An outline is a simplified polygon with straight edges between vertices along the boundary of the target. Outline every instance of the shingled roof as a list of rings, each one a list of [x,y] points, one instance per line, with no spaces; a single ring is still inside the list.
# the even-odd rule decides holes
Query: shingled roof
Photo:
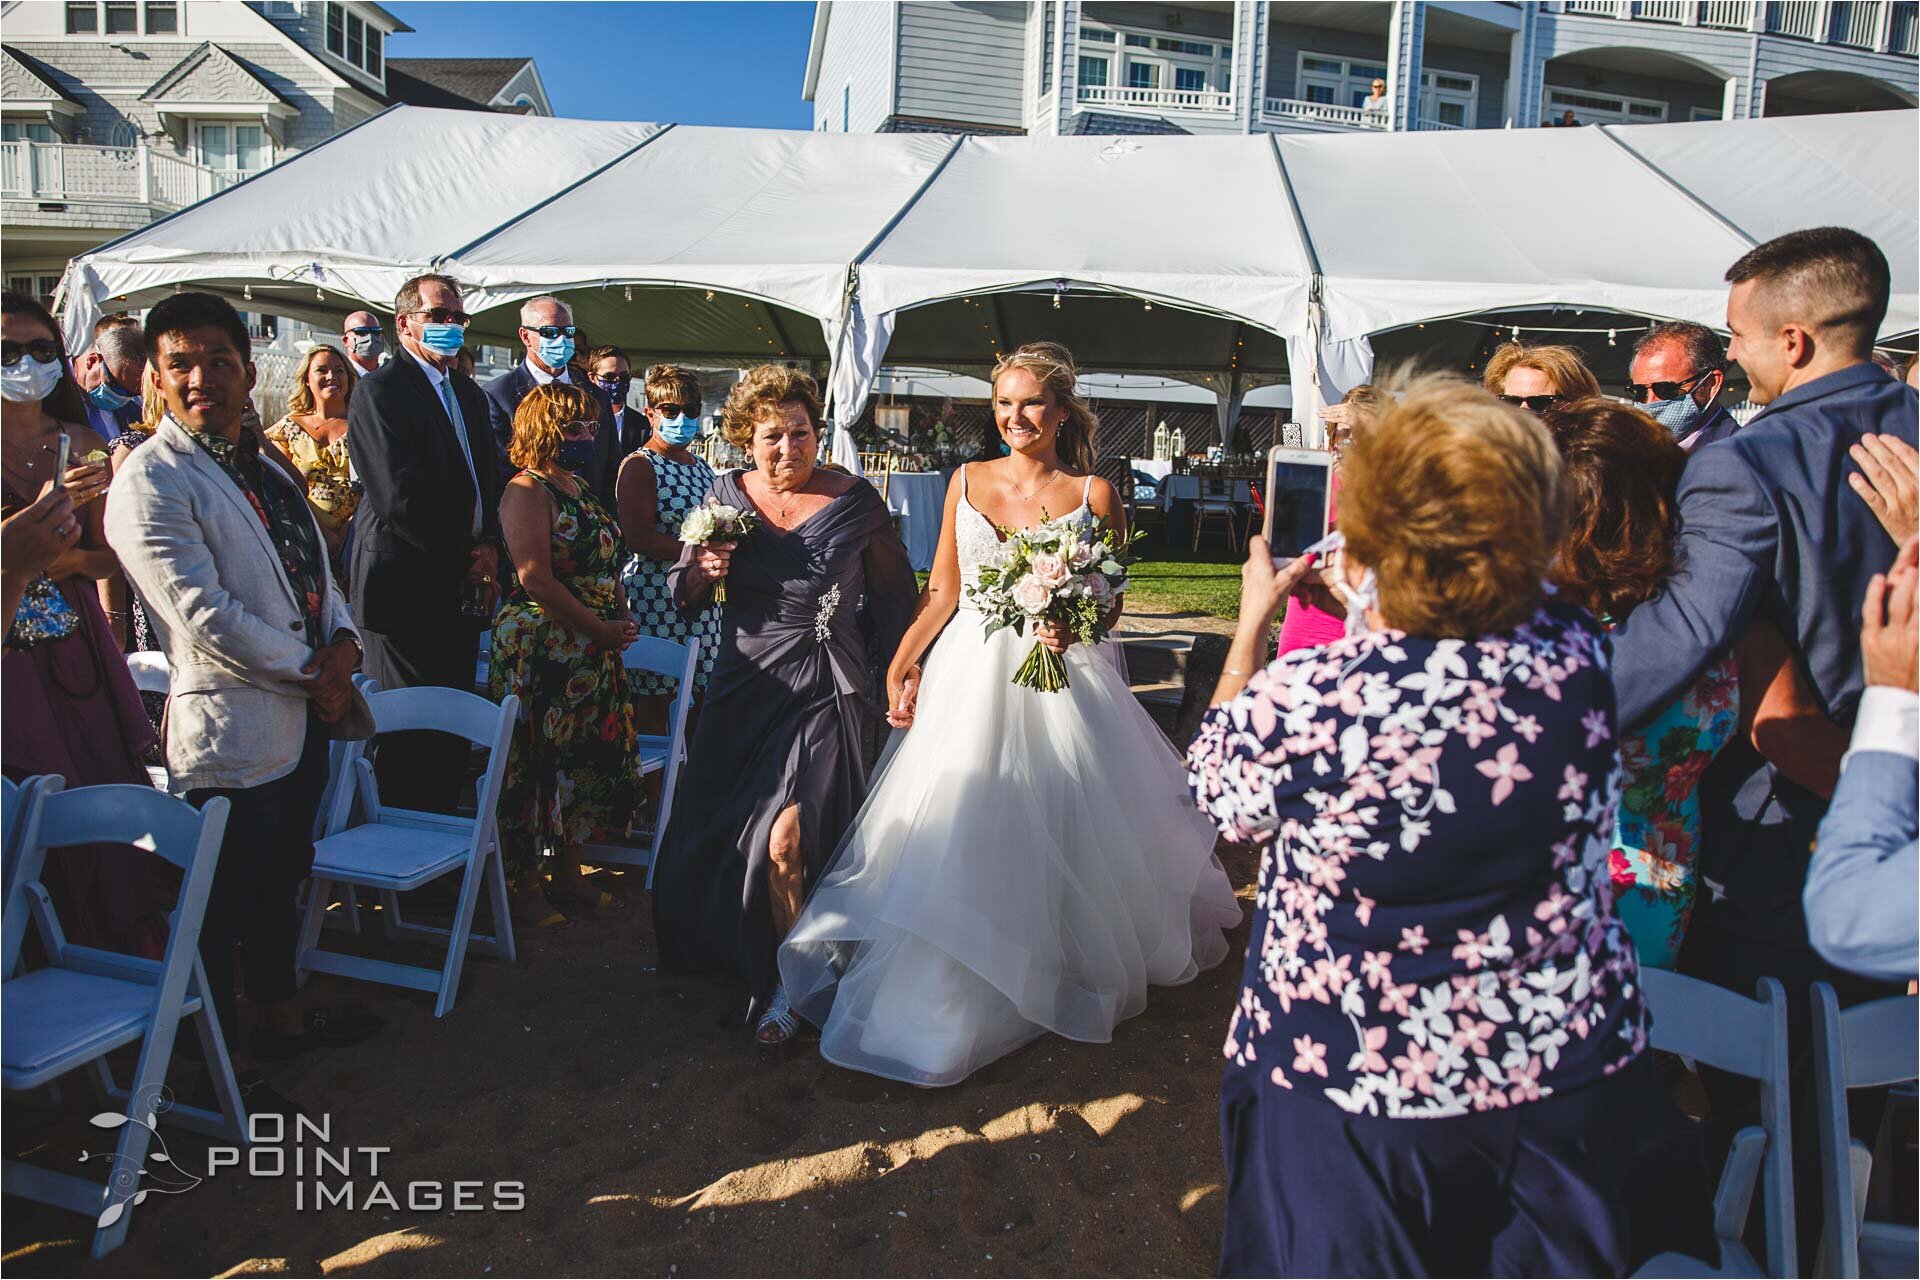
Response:
[[[493,106],[493,99],[533,60],[523,58],[390,58],[386,61],[388,94],[394,101],[419,106],[464,109],[513,109]]]

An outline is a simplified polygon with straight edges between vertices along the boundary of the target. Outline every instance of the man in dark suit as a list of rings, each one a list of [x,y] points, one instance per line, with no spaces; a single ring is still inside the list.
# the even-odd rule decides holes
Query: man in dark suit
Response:
[[[1728,271],[1730,355],[1745,371],[1763,411],[1733,436],[1690,456],[1679,490],[1678,569],[1664,595],[1638,607],[1612,635],[1619,719],[1626,730],[1641,728],[1698,679],[1758,619],[1768,620],[1785,638],[1829,716],[1843,727],[1852,725],[1864,685],[1857,609],[1872,576],[1889,568],[1897,548],[1867,505],[1849,490],[1850,448],[1866,433],[1888,433],[1911,445],[1916,437],[1916,395],[1872,364],[1872,342],[1887,308],[1891,280],[1885,256],[1870,240],[1848,229],[1824,228],[1784,235],[1747,253]],[[1701,888],[1680,956],[1681,970],[1751,997],[1760,976],[1779,977],[1787,986],[1793,1019],[1794,1141],[1802,1207],[1802,1255],[1817,1242],[1817,1158],[1806,1018],[1810,983],[1831,981],[1845,1005],[1894,993],[1898,988],[1841,972],[1812,950],[1801,902],[1812,847],[1828,801],[1777,771],[1742,737],[1723,748],[1701,780]],[[1758,1114],[1757,1089],[1707,1071],[1715,1137],[1722,1143]],[[1878,1108],[1855,1099],[1855,1122],[1876,1124]]]
[[[592,392],[594,388],[573,363],[577,333],[569,307],[557,298],[545,296],[528,300],[520,309],[519,337],[526,354],[524,361],[483,387],[502,473],[509,476],[513,470],[506,462],[506,450],[512,436],[512,420],[519,403],[536,386],[556,381]],[[611,512],[620,455],[618,434],[604,405],[592,463],[582,477]]]
[[[497,601],[501,538],[498,514],[501,487],[481,389],[453,368],[469,322],[456,281],[429,273],[403,284],[394,303],[401,352],[359,382],[349,407],[348,445],[366,492],[358,509],[348,577],[354,617],[365,639],[365,670],[385,689],[428,685],[472,689],[480,634]],[[466,764],[466,744],[439,734],[403,734],[382,741],[377,762],[382,799],[398,806],[448,812],[458,800]]]
[[[1727,352],[1718,335],[1704,325],[1687,322],[1671,322],[1652,326],[1634,346],[1627,397],[1662,424],[1688,452],[1732,435],[1740,424],[1719,402],[1726,385]]]

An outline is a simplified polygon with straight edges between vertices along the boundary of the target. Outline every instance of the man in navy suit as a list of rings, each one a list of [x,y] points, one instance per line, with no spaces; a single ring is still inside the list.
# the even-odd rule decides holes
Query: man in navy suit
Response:
[[[396,325],[401,351],[359,381],[348,407],[348,446],[366,491],[356,514],[347,579],[354,620],[363,630],[366,672],[385,689],[431,685],[472,690],[479,640],[497,600],[502,541],[498,512],[502,486],[487,425],[486,403],[474,381],[454,369],[469,321],[456,281],[431,273],[406,282],[395,299]],[[467,759],[466,744],[445,734],[393,734],[378,746],[376,764],[383,801],[396,806],[450,812],[459,797]]]
[[[1785,638],[1830,718],[1845,728],[1853,723],[1863,687],[1857,608],[1872,576],[1890,566],[1897,548],[1870,508],[1851,491],[1847,477],[1859,470],[1848,451],[1866,433],[1888,433],[1911,445],[1916,438],[1916,394],[1872,363],[1872,343],[1886,312],[1891,283],[1886,258],[1870,240],[1849,229],[1823,228],[1784,235],[1747,253],[1727,272],[1730,357],[1741,365],[1763,410],[1737,433],[1690,456],[1679,489],[1678,569],[1663,595],[1637,608],[1612,635],[1619,720],[1627,731],[1644,726],[1673,702],[1758,619],[1769,620]],[[1728,744],[1701,778],[1700,894],[1679,957],[1680,970],[1751,997],[1760,976],[1784,981],[1794,1019],[1795,1100],[1797,1182],[1818,1174],[1806,1026],[1807,990],[1816,979],[1833,983],[1845,1005],[1879,997],[1899,989],[1844,973],[1820,958],[1810,944],[1801,899],[1815,837],[1828,801],[1777,771],[1743,737]],[[1757,1114],[1757,1091],[1747,1082],[1704,1071],[1719,1143]],[[1817,1182],[1801,1195],[1803,1252],[1817,1244]],[[1876,1123],[1878,1108],[1855,1101],[1855,1122]]]
[[[1670,322],[1653,326],[1634,346],[1627,397],[1668,429],[1687,452],[1731,436],[1740,425],[1719,402],[1726,385],[1727,352],[1718,335],[1704,325],[1688,322]]]
[[[573,362],[578,332],[569,307],[554,296],[541,296],[522,304],[518,335],[526,354],[524,361],[483,387],[502,474],[509,477],[513,470],[507,460],[507,447],[512,437],[512,421],[519,404],[534,387],[557,381],[593,393],[591,381],[579,375]],[[619,459],[617,433],[603,404],[593,461],[582,478],[611,513]]]

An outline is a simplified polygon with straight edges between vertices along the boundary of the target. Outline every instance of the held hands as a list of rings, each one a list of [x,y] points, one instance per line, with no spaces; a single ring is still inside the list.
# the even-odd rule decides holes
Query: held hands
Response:
[[[1906,689],[1911,692],[1920,692],[1920,610],[1916,599],[1920,594],[1920,538],[1908,536],[1890,573],[1872,577],[1864,599],[1861,641],[1866,683]]]
[[[913,724],[917,703],[917,696],[921,678],[921,667],[916,663],[902,672],[890,668],[887,677],[888,706],[887,719],[892,728],[907,729]]]
[[[605,651],[622,652],[638,637],[637,624],[629,618],[600,619],[590,637],[595,646]]]
[[[308,684],[315,709],[323,723],[336,723],[346,712],[350,705],[352,691],[351,678],[359,663],[359,648],[352,640],[343,638],[331,644],[317,649],[302,670],[309,675]]]
[[[1849,484],[1871,510],[1896,543],[1904,543],[1920,530],[1920,453],[1895,436],[1884,434],[1866,434],[1848,451],[1861,472],[1848,474]]]

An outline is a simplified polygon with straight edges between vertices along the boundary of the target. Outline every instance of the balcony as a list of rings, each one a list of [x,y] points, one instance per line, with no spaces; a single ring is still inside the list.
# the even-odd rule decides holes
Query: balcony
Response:
[[[1266,122],[1294,126],[1320,126],[1329,130],[1361,129],[1384,130],[1390,128],[1387,112],[1297,99],[1268,97],[1263,100],[1263,117]]]
[[[226,189],[248,175],[214,170],[142,146],[119,148],[71,144],[18,141],[0,143],[0,198],[43,203],[144,206],[159,212],[171,212]]]
[[[1076,102],[1083,106],[1158,111],[1184,111],[1230,113],[1234,110],[1233,94],[1222,90],[1188,90],[1081,84],[1076,87]]]
[[[1917,50],[1916,4],[1911,0],[1836,0],[1828,6],[1807,0],[1624,0],[1563,0],[1560,11],[1567,15],[1693,26],[1722,30],[1753,31],[1793,39],[1838,45],[1862,50],[1914,55]]]

